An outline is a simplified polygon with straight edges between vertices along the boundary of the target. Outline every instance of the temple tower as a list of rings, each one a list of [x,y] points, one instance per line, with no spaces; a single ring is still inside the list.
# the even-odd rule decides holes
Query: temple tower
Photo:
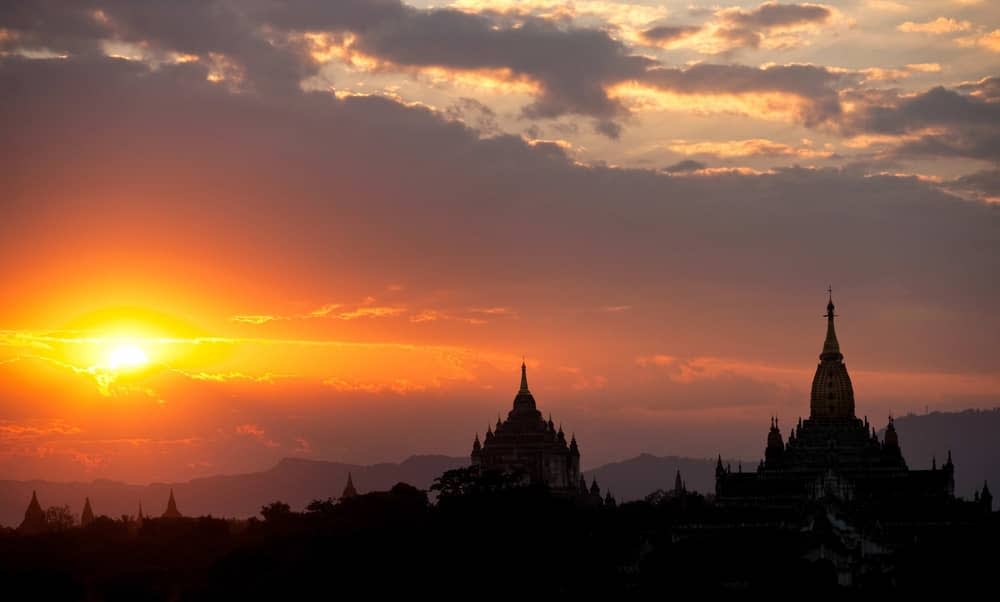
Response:
[[[35,534],[47,531],[47,523],[45,513],[38,502],[37,495],[33,490],[31,499],[27,508],[22,522],[17,529],[18,532],[25,534]]]
[[[86,497],[84,506],[81,515],[81,527],[86,527],[95,521],[95,517],[90,504],[89,497]]]
[[[341,495],[339,499],[343,500],[351,498],[358,496],[358,493],[353,483],[352,476],[351,472],[349,472],[346,484]]]
[[[811,390],[810,417],[814,419],[855,419],[855,404],[853,388],[837,339],[834,323],[835,314],[831,288],[825,316],[828,322],[826,338],[813,381]]]
[[[176,504],[173,491],[171,488],[166,510],[165,511],[162,516],[162,518],[182,518],[183,516],[179,511]]]

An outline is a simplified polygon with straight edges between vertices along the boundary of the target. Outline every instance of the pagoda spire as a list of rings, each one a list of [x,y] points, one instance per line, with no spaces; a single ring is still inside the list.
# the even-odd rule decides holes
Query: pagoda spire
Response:
[[[25,512],[23,521],[18,528],[18,532],[29,534],[41,533],[47,530],[47,525],[45,513],[42,509],[37,497],[36,492],[33,490],[31,499]]]
[[[92,523],[95,519],[89,499],[89,497],[85,497],[85,503],[81,515],[81,526],[85,527]]]
[[[524,360],[522,360],[521,373],[521,379],[520,384],[519,393],[530,393],[528,386],[526,374],[526,365]]]
[[[162,516],[164,518],[180,518],[183,516],[179,511],[177,507],[174,495],[173,489],[171,488],[167,505],[166,509]]]
[[[834,312],[835,307],[832,298],[832,287],[828,287],[828,298],[827,313],[823,316],[828,319],[828,324],[826,337],[824,343],[823,350],[820,356],[820,360],[832,360],[839,361],[843,359],[835,331],[834,320],[836,316]]]
[[[342,500],[351,498],[356,497],[358,493],[353,483],[352,474],[349,470],[347,481],[341,496],[340,499]]]

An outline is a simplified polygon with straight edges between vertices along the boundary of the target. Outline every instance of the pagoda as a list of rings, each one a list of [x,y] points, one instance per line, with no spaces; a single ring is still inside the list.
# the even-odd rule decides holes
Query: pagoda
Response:
[[[543,484],[554,490],[577,494],[581,481],[579,448],[574,435],[568,441],[561,426],[557,429],[551,417],[544,419],[528,386],[525,365],[522,361],[520,387],[515,396],[512,407],[503,423],[498,416],[495,428],[488,426],[483,442],[476,434],[471,453],[471,464],[485,469],[520,474],[528,481]]]
[[[45,513],[38,501],[36,491],[32,491],[32,497],[26,510],[22,523],[18,526],[17,531],[23,534],[35,534],[42,533],[48,530],[48,525],[46,519]]]
[[[183,516],[179,511],[176,504],[173,491],[171,488],[166,510],[162,513],[162,518],[182,518]]]
[[[811,387],[810,416],[792,426],[785,442],[777,417],[771,418],[764,455],[756,471],[736,472],[723,465],[720,455],[716,468],[716,497],[721,503],[734,504],[794,505],[804,501],[832,497],[846,501],[863,500],[950,498],[954,496],[954,467],[950,453],[940,470],[936,465],[930,470],[910,470],[902,455],[898,435],[890,415],[882,440],[866,417],[862,420],[856,417],[854,390],[835,331],[835,314],[831,291],[827,307],[827,333]]]
[[[339,499],[342,500],[353,498],[359,495],[354,485],[351,472],[349,472],[346,484],[341,495]]]
[[[92,510],[90,502],[89,497],[85,497],[85,503],[81,515],[81,527],[86,527],[95,521],[95,516]]]

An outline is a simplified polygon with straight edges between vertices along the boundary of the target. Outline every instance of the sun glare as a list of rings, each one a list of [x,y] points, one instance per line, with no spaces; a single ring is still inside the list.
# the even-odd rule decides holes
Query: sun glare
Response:
[[[116,347],[109,353],[108,360],[108,367],[112,370],[127,370],[139,368],[148,364],[149,360],[147,354],[139,346],[132,344],[123,344]]]

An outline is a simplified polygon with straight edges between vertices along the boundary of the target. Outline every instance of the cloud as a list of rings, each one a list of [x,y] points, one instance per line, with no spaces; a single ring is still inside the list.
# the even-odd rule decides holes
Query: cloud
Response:
[[[656,68],[648,70],[642,77],[611,89],[612,96],[630,100],[636,111],[647,107],[659,110],[677,110],[705,113],[737,113],[765,119],[777,119],[801,122],[808,126],[816,126],[838,118],[841,112],[840,100],[835,86],[844,76],[824,68],[810,65],[774,65],[761,68],[738,65],[697,64],[688,68]]]
[[[991,170],[984,170],[968,174],[943,182],[942,185],[948,189],[987,202],[1000,203],[1000,169],[995,168]]]
[[[709,20],[701,25],[676,25],[662,24],[643,30],[639,36],[639,41],[647,45],[670,49],[690,48],[700,53],[712,55],[727,53],[742,49],[758,49],[783,50],[808,44],[806,35],[816,33],[820,27],[831,23],[838,14],[833,8],[816,4],[783,4],[768,2],[750,10],[739,8],[716,9]]]
[[[925,22],[920,23],[911,21],[907,21],[897,26],[898,31],[910,33],[927,33],[937,35],[967,31],[972,28],[972,23],[964,20],[960,21],[952,18],[938,17],[938,18]]]
[[[760,138],[754,139],[723,141],[699,141],[675,140],[665,143],[666,147],[674,152],[686,155],[710,155],[722,158],[739,158],[756,156],[783,157],[794,157],[807,159],[830,158],[834,153],[829,150],[817,149],[810,146],[797,147],[782,143]]]
[[[964,37],[955,40],[960,46],[971,47],[981,47],[993,52],[1000,52],[1000,29],[995,29],[983,34]]]
[[[852,91],[844,96],[853,108],[845,116],[841,128],[848,136],[869,134],[885,136],[887,141],[898,140],[893,152],[895,156],[945,156],[992,160],[1000,157],[1000,104],[991,101],[995,84],[991,77],[978,82],[965,84],[960,89],[949,89],[939,86],[918,94],[904,94],[896,90]]]
[[[323,380],[325,386],[342,393],[362,393],[372,395],[391,393],[398,395],[423,392],[428,389],[428,385],[416,383],[405,379],[396,379],[389,382],[361,382],[335,378]],[[440,382],[434,388],[441,387]]]
[[[291,31],[350,32],[349,50],[372,59],[368,63],[379,69],[435,68],[446,74],[485,73],[510,81],[525,78],[538,85],[535,101],[523,109],[524,115],[531,118],[551,118],[567,114],[593,116],[603,127],[622,114],[622,107],[604,93],[604,84],[639,73],[654,61],[629,53],[624,45],[601,30],[562,26],[542,18],[525,17],[512,24],[492,14],[475,14],[452,9],[418,9],[389,1],[332,3],[324,6],[303,2],[290,2],[268,10],[267,20],[271,25]]]
[[[276,322],[319,319],[354,320],[365,318],[374,318],[397,317],[410,311],[405,307],[384,305],[375,305],[375,298],[369,297],[357,305],[349,309],[342,303],[329,303],[312,310],[302,313],[279,315],[281,314],[251,314],[231,316],[230,320],[234,322],[257,325]]]
[[[663,168],[663,171],[669,173],[682,173],[696,171],[706,168],[708,166],[701,162],[690,159],[685,159]]]
[[[674,43],[691,36],[701,31],[701,27],[697,26],[677,26],[661,25],[644,30],[641,34],[642,40],[648,44],[668,48]]]
[[[257,425],[248,423],[246,424],[237,425],[234,430],[236,434],[248,436],[257,440],[266,447],[273,448],[281,447],[279,443],[267,437],[264,429]]]
[[[798,25],[809,23],[822,23],[828,20],[832,14],[832,10],[826,6],[811,4],[780,4],[776,2],[767,2],[750,11],[745,11],[741,9],[731,9],[723,12],[726,21],[734,25],[757,29],[768,29]]]

